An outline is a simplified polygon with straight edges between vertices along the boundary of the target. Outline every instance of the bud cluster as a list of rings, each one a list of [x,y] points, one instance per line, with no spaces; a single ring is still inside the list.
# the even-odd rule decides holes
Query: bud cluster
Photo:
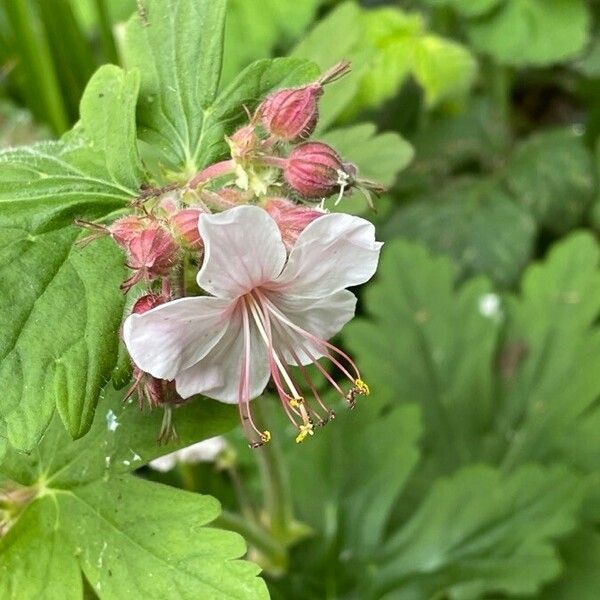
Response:
[[[248,117],[247,122],[225,139],[229,146],[229,158],[208,166],[193,176],[183,185],[172,183],[162,188],[144,187],[133,204],[131,213],[107,225],[82,221],[76,223],[93,231],[81,244],[102,236],[111,238],[123,251],[131,274],[120,287],[127,294],[134,288],[140,296],[131,309],[132,313],[141,314],[159,305],[186,295],[186,268],[201,265],[204,247],[199,228],[202,215],[226,210],[244,204],[259,204],[270,214],[279,227],[284,244],[291,249],[304,228],[324,214],[323,203],[328,197],[337,196],[338,202],[349,190],[358,189],[369,198],[368,190],[378,190],[378,186],[359,178],[356,166],[342,158],[333,148],[322,142],[308,140],[317,128],[319,117],[319,102],[326,86],[349,72],[351,64],[341,61],[316,81],[300,87],[278,90],[266,97]],[[170,407],[181,402],[172,383],[155,378],[134,366],[134,383],[127,396],[137,392],[141,405],[166,407],[170,428]]]

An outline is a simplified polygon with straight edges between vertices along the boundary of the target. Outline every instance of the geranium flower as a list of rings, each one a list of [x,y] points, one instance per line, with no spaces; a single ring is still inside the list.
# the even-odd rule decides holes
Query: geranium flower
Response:
[[[287,414],[298,431],[298,443],[313,433],[314,424],[324,424],[334,415],[324,404],[305,367],[313,363],[334,389],[353,405],[357,395],[368,394],[368,388],[350,357],[327,341],[354,316],[356,297],[345,288],[366,282],[375,273],[382,244],[375,241],[373,225],[364,219],[344,214],[327,214],[309,224],[300,235],[288,255],[276,222],[264,209],[256,206],[241,206],[213,215],[204,214],[198,225],[205,249],[205,258],[197,278],[198,285],[212,296],[182,298],[159,306],[143,314],[131,314],[124,323],[124,339],[133,360],[139,368],[160,379],[175,380],[177,391],[184,399],[198,393],[226,403],[238,403],[243,424],[254,447],[270,440],[271,434],[257,427],[250,410],[250,400],[262,393],[271,377]],[[320,358],[326,359],[351,385],[347,392],[320,362]],[[290,367],[297,367],[305,382],[304,386],[299,385]],[[312,400],[306,401],[302,388],[309,390]]]

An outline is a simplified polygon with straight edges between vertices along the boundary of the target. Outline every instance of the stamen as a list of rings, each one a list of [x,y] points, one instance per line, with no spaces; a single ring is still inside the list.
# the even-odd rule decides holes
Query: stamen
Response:
[[[298,443],[302,443],[310,434],[310,436],[314,435],[313,424],[309,422],[308,424],[299,426],[300,431],[295,440],[297,444]]]

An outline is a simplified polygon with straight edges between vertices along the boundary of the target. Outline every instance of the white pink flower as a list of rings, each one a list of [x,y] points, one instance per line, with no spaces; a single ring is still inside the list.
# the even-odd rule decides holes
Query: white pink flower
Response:
[[[221,436],[217,436],[202,441],[153,460],[148,465],[153,469],[160,472],[167,472],[173,469],[178,463],[193,464],[201,462],[213,462],[226,447],[226,440]]]
[[[131,314],[124,323],[124,340],[136,366],[160,379],[174,380],[178,393],[184,398],[200,393],[226,403],[238,403],[243,423],[255,446],[270,440],[270,433],[259,428],[254,421],[250,409],[250,400],[261,394],[271,377],[287,414],[298,430],[297,442],[313,434],[313,424],[324,424],[333,415],[321,399],[305,368],[314,363],[326,379],[352,405],[357,394],[369,392],[352,360],[344,352],[327,342],[354,316],[356,297],[345,288],[363,283],[372,277],[377,267],[381,244],[375,241],[373,225],[364,219],[344,214],[326,214],[310,223],[302,232],[288,255],[278,225],[265,210],[256,206],[240,206],[215,215],[203,215],[199,223],[200,234],[205,246],[205,258],[197,278],[198,285],[212,296],[182,298],[159,306],[143,314]],[[348,392],[318,361],[326,358],[351,384]],[[291,368],[295,366],[306,383],[301,386]],[[302,389],[307,389],[313,400],[308,402]]]

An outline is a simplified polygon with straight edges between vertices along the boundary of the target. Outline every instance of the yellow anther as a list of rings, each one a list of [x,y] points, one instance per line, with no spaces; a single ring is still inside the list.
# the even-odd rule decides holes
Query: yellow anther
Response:
[[[368,385],[361,379],[356,379],[354,383],[355,383],[356,390],[359,394],[368,396],[370,393],[370,389]]]
[[[290,406],[294,408],[298,408],[299,407],[303,404],[304,400],[304,398],[302,397],[296,397],[290,400]]]
[[[310,434],[310,436],[314,435],[313,426],[310,422],[309,424],[300,426],[298,435],[295,439],[296,443],[302,443]]]
[[[271,441],[271,435],[270,431],[266,430],[260,434],[261,439],[263,443],[267,443]]]

